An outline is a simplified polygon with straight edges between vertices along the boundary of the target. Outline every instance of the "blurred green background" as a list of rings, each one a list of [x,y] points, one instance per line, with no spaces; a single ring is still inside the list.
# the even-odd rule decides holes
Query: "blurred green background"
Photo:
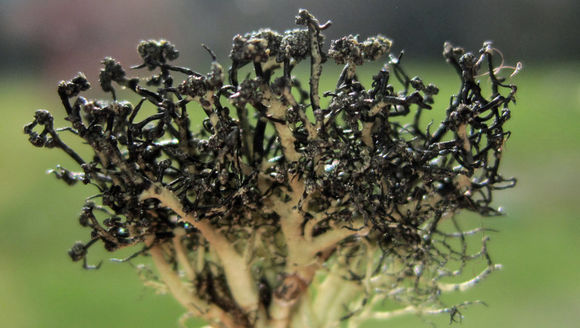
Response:
[[[453,72],[440,58],[441,44],[446,38],[475,50],[486,39],[499,40],[498,47],[506,53],[507,65],[523,60],[524,70],[513,79],[519,88],[509,128],[514,132],[507,144],[503,172],[520,180],[516,188],[497,194],[495,204],[504,208],[507,216],[482,220],[472,215],[463,215],[466,222],[479,222],[500,231],[491,235],[491,255],[505,267],[469,292],[448,296],[449,303],[477,299],[485,301],[489,307],[475,305],[464,310],[463,327],[577,327],[580,317],[580,205],[576,192],[580,184],[580,61],[577,50],[577,23],[568,17],[580,14],[575,1],[491,1],[483,9],[463,0],[434,6],[439,1],[418,1],[413,5],[400,1],[365,1],[357,8],[344,1],[318,1],[310,5],[305,2],[242,0],[213,3],[198,1],[103,1],[98,4],[61,0],[52,2],[0,0],[0,178],[0,327],[177,327],[177,321],[183,310],[169,295],[155,295],[153,290],[145,288],[130,265],[107,262],[110,255],[94,247],[88,259],[95,263],[103,259],[103,267],[97,271],[85,271],[67,257],[66,252],[75,240],[87,240],[87,233],[76,222],[84,198],[97,192],[84,186],[68,187],[44,173],[58,164],[76,168],[59,150],[38,150],[29,144],[21,129],[37,108],[46,108],[53,112],[62,126],[64,114],[55,91],[58,80],[70,78],[76,71],[85,70],[90,80],[96,82],[100,59],[107,55],[120,57],[127,66],[138,62],[134,48],[139,39],[165,37],[174,41],[183,52],[180,64],[205,72],[208,65],[206,55],[197,45],[205,41],[220,54],[221,62],[227,65],[227,48],[232,35],[265,26],[291,29],[296,8],[307,7],[322,20],[333,18],[335,25],[331,37],[346,33],[381,33],[394,38],[397,51],[407,49],[409,74],[422,76],[424,81],[436,83],[442,89],[434,110],[443,111],[458,82]],[[449,325],[449,316],[422,318],[410,316],[392,320],[384,325],[392,327],[427,327],[431,321],[442,327]],[[438,46],[422,48],[436,41]]]

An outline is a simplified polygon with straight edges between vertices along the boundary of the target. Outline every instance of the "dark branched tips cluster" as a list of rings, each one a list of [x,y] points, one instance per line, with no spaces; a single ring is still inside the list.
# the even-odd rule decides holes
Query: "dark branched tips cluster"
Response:
[[[266,62],[270,56],[275,56],[278,54],[282,37],[279,33],[268,29],[264,29],[256,32],[246,34],[242,36],[240,35],[236,35],[233,40],[233,46],[230,55],[231,60],[242,64],[253,62]]]
[[[126,82],[125,74],[126,74],[120,63],[111,58],[112,57],[107,57],[101,62],[104,66],[100,73],[99,78],[100,83],[103,91],[108,92],[113,91],[112,82],[115,82],[122,85]]]
[[[382,36],[370,37],[360,44],[357,36],[350,35],[331,42],[328,56],[335,60],[336,64],[344,64],[348,63],[353,64],[360,65],[364,64],[364,60],[374,61],[388,53],[392,44],[392,41]]]
[[[88,90],[90,88],[90,84],[86,77],[83,73],[80,73],[70,81],[61,81],[58,86],[58,91],[59,95],[64,96],[69,98],[77,96],[80,92]]]
[[[263,29],[243,35],[236,35],[233,40],[233,46],[230,57],[235,65],[243,65],[250,62],[266,62],[271,58],[280,63],[286,60],[294,60],[299,61],[304,59],[310,54],[311,38],[309,31],[310,27],[306,29],[299,29],[289,30],[281,34],[275,31],[268,29]],[[306,11],[302,10],[296,20],[297,25],[315,26],[316,30],[319,32],[321,28],[315,18]],[[323,36],[318,33],[317,38],[319,43],[323,43]]]
[[[214,60],[211,71],[205,75],[197,74],[189,75],[178,87],[178,92],[184,95],[194,98],[203,96],[210,92],[214,92],[220,89],[224,83],[224,76],[222,67],[215,60],[215,56],[211,55]]]
[[[112,101],[89,100],[79,95],[90,87],[84,74],[59,84],[58,91],[71,126],[55,130],[50,112],[40,109],[24,130],[35,147],[61,148],[81,166],[78,173],[59,168],[51,172],[69,184],[80,182],[96,186],[102,206],[89,201],[83,208],[78,222],[91,230],[89,242],[75,244],[68,254],[76,261],[86,258],[87,248],[100,240],[108,251],[142,243],[148,238],[159,244],[172,239],[177,230],[186,232],[190,251],[206,245],[198,230],[181,222],[174,209],[163,207],[158,200],[140,198],[152,185],[161,186],[175,195],[183,212],[206,222],[235,240],[248,240],[248,231],[266,231],[260,241],[280,249],[269,253],[271,266],[282,273],[285,251],[279,240],[280,216],[273,200],[282,203],[295,196],[298,184],[304,187],[298,208],[306,223],[311,224],[314,237],[336,228],[361,229],[361,222],[369,231],[363,238],[383,249],[384,257],[398,257],[404,265],[394,276],[437,279],[455,272],[445,269],[451,258],[463,263],[474,257],[466,254],[465,232],[450,233],[439,230],[440,221],[463,209],[486,215],[499,214],[491,205],[494,190],[512,187],[516,180],[502,176],[499,169],[504,145],[510,134],[504,126],[510,117],[509,105],[515,101],[516,87],[500,77],[496,68],[498,52],[487,42],[479,52],[469,52],[446,42],[443,55],[459,74],[458,93],[450,98],[443,120],[436,124],[424,120],[425,110],[433,108],[437,87],[407,74],[401,65],[401,57],[389,56],[391,41],[379,35],[360,42],[352,34],[331,42],[328,54],[322,50],[323,32],[331,23],[321,24],[305,10],[300,12],[295,23],[305,27],[280,33],[267,29],[234,37],[228,83],[213,51],[210,72],[205,74],[170,64],[180,53],[168,41],[142,41],[137,48],[143,63],[132,68],[155,71],[145,80],[130,76],[113,58],[105,58],[99,80],[103,90],[112,94]],[[329,105],[321,107],[318,89],[331,87],[321,75],[321,65],[328,56],[345,67],[335,88],[324,93]],[[387,63],[367,84],[358,78],[355,65],[383,58]],[[297,62],[311,56],[312,73],[307,91],[291,73]],[[73,133],[93,151],[85,159],[63,142],[59,133]],[[140,96],[138,103],[117,100],[114,84]],[[255,73],[238,82],[237,70],[250,63]],[[207,118],[198,124],[189,122],[192,110],[203,110]],[[365,276],[352,258],[351,280]],[[352,248],[351,255],[363,249],[347,239],[344,245]],[[491,82],[489,90],[478,81],[480,77]],[[459,238],[463,244],[458,249],[449,238]],[[432,287],[424,290],[426,297],[438,291]],[[479,257],[488,257],[484,247]],[[191,129],[201,124],[199,132]]]
[[[137,50],[144,62],[143,64],[150,70],[152,70],[163,65],[168,61],[176,60],[179,56],[179,52],[178,51],[173,44],[165,40],[150,40],[146,41],[143,41],[139,43]]]
[[[293,30],[287,31],[281,41],[279,54],[277,58],[278,61],[282,61],[288,59],[293,59],[299,61],[305,59],[310,53],[310,39],[309,34],[307,30],[299,29],[295,29]],[[319,42],[324,41],[321,36]]]

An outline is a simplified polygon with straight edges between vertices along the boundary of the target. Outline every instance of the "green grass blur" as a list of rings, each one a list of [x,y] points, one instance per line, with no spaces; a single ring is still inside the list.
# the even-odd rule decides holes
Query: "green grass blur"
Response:
[[[503,171],[506,176],[516,176],[519,180],[517,188],[496,194],[496,206],[504,206],[507,216],[485,219],[470,215],[463,215],[463,222],[475,222],[501,231],[491,235],[490,249],[494,261],[504,264],[504,270],[493,274],[485,281],[469,292],[450,295],[445,299],[450,303],[478,299],[485,301],[489,306],[474,305],[462,311],[464,317],[461,327],[577,327],[580,317],[580,202],[576,193],[580,184],[579,164],[580,160],[580,68],[579,64],[539,65],[529,64],[514,80],[519,86],[517,105],[512,107],[512,122],[508,123],[513,134],[506,147]],[[75,165],[59,150],[36,149],[30,145],[22,131],[22,126],[29,121],[37,108],[45,108],[55,113],[58,123],[63,124],[63,112],[56,94],[56,85],[40,85],[32,80],[5,77],[0,80],[0,236],[0,327],[87,327],[178,327],[177,320],[184,310],[168,295],[158,296],[150,289],[143,286],[131,265],[107,262],[110,255],[94,246],[89,255],[89,261],[95,263],[103,259],[104,263],[99,271],[84,271],[79,264],[71,262],[66,253],[75,240],[87,240],[88,232],[77,224],[77,216],[84,199],[97,191],[83,186],[68,187],[43,172],[60,164],[73,169]],[[406,65],[410,75],[420,74],[425,82],[433,82],[442,88],[434,110],[443,111],[458,82],[451,69],[444,64],[430,65]],[[370,323],[364,327],[429,327],[429,321],[441,327],[449,326],[449,315],[442,316],[420,318],[412,316],[395,319],[387,323]],[[189,326],[202,327],[192,321]]]

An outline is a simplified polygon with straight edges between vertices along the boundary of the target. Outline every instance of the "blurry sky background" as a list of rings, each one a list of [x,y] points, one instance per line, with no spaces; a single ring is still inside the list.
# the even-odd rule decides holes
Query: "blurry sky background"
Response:
[[[477,49],[484,40],[493,40],[497,46],[512,58],[521,58],[525,60],[557,61],[577,59],[580,52],[579,32],[580,28],[580,2],[573,0],[519,0],[457,1],[427,0],[405,1],[401,0],[323,1],[241,0],[192,1],[178,0],[159,1],[153,0],[108,0],[92,1],[70,0],[0,0],[0,70],[47,74],[61,78],[81,70],[92,76],[99,70],[96,64],[105,56],[113,56],[124,62],[135,62],[135,46],[139,40],[151,38],[167,38],[175,43],[189,63],[197,63],[208,58],[198,45],[205,43],[224,59],[229,50],[230,40],[234,34],[248,32],[264,26],[283,31],[293,27],[293,18],[299,7],[307,8],[322,21],[332,19],[335,25],[325,33],[331,39],[350,34],[359,34],[363,37],[381,33],[393,39],[397,50],[405,49],[409,58],[428,60],[439,59],[443,42],[451,41],[471,49]]]
[[[78,71],[84,71],[95,86],[103,57],[113,56],[126,66],[140,63],[135,50],[139,40],[165,38],[171,40],[181,52],[178,64],[206,73],[210,60],[199,44],[204,43],[216,52],[225,67],[230,63],[227,57],[233,35],[265,27],[281,30],[294,28],[294,18],[299,8],[307,8],[323,22],[332,18],[333,26],[325,32],[328,40],[349,34],[359,34],[363,37],[379,33],[394,39],[394,53],[405,50],[409,74],[422,76],[424,81],[439,85],[442,91],[435,110],[443,111],[458,85],[457,77],[441,58],[442,44],[447,40],[477,52],[483,41],[490,40],[505,54],[506,64],[524,63],[524,70],[513,79],[519,89],[509,125],[513,134],[506,147],[504,173],[520,178],[516,189],[497,194],[495,204],[504,207],[507,215],[501,218],[483,219],[467,214],[463,220],[499,230],[492,235],[490,246],[493,258],[506,267],[468,293],[450,296],[449,303],[478,299],[485,300],[489,307],[475,306],[464,311],[463,327],[577,327],[580,320],[580,203],[578,196],[580,181],[580,0],[535,0],[443,1],[435,0],[401,1],[387,0],[335,1],[229,0],[197,1],[175,0],[0,0],[0,327],[144,327],[177,327],[177,318],[184,312],[170,296],[153,296],[153,291],[143,287],[132,266],[105,262],[98,272],[83,271],[78,263],[72,263],[65,252],[77,240],[87,240],[88,232],[78,226],[77,217],[84,198],[96,192],[82,186],[69,188],[44,172],[60,164],[76,169],[61,152],[35,149],[27,141],[22,129],[38,108],[51,109],[61,126],[63,114],[56,92],[57,81],[70,78]],[[449,317],[435,318],[402,318],[386,324],[391,327],[429,327],[427,320],[433,320],[440,328],[449,326]],[[111,257],[95,247],[89,256],[92,263]],[[200,327],[199,323],[191,322],[189,327]]]

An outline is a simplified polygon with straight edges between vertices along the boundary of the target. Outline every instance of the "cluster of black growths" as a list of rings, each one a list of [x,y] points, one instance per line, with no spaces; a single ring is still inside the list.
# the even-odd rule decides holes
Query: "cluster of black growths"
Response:
[[[445,43],[442,56],[458,74],[458,91],[436,110],[446,111],[440,123],[425,119],[425,111],[431,111],[439,88],[407,73],[401,65],[402,55],[390,55],[391,41],[380,35],[363,40],[353,34],[330,42],[326,51],[322,31],[329,28],[303,9],[295,19],[300,28],[281,33],[264,29],[234,37],[229,71],[222,68],[212,51],[204,46],[212,65],[206,75],[174,64],[180,53],[168,40],[142,41],[137,47],[142,63],[127,70],[113,58],[105,57],[99,77],[100,88],[111,96],[106,100],[90,100],[81,95],[91,87],[83,73],[58,85],[58,94],[66,111],[67,128],[55,128],[52,113],[39,109],[24,130],[35,147],[60,148],[81,167],[73,171],[59,166],[50,172],[68,184],[90,184],[97,192],[83,205],[78,222],[91,231],[84,241],[73,244],[68,255],[89,270],[100,266],[87,263],[88,248],[101,243],[108,252],[135,246],[135,254],[121,261],[149,255],[156,246],[174,271],[190,272],[182,279],[191,283],[192,292],[201,304],[217,307],[234,320],[222,319],[226,326],[253,327],[263,317],[272,319],[277,300],[293,304],[315,280],[307,269],[316,261],[316,272],[336,272],[346,282],[361,286],[360,302],[348,303],[339,309],[343,320],[359,314],[377,296],[419,308],[421,304],[440,305],[441,278],[458,276],[470,260],[480,259],[487,267],[475,283],[497,267],[488,256],[485,236],[480,251],[468,254],[467,240],[474,235],[484,236],[486,228],[463,231],[454,215],[462,209],[490,217],[501,213],[491,206],[493,191],[513,187],[516,180],[503,177],[499,171],[504,145],[510,134],[503,126],[510,118],[509,105],[515,102],[516,87],[499,76],[500,53],[488,42],[476,53]],[[249,290],[256,290],[259,300],[254,307],[237,295],[226,257],[239,255],[247,266]],[[291,222],[296,222],[296,237],[304,241],[304,247],[315,247],[309,264],[296,260],[294,272],[288,258],[295,255],[290,242]],[[367,81],[358,80],[357,67],[368,61],[385,61],[385,66]],[[344,67],[337,81],[329,84],[321,69],[332,61]],[[63,133],[77,136],[90,151],[76,152],[62,140]],[[294,76],[300,62],[311,71],[305,80]],[[440,308],[455,320],[458,306]],[[234,253],[223,251],[216,241],[230,245]],[[443,222],[452,222],[453,232],[439,228]],[[215,320],[208,312],[197,312],[193,314]],[[187,271],[181,255],[194,264]],[[151,72],[145,77],[136,77],[137,70]],[[202,112],[206,119],[191,121]],[[130,92],[130,102],[119,97]],[[318,90],[333,85],[333,90]]]

